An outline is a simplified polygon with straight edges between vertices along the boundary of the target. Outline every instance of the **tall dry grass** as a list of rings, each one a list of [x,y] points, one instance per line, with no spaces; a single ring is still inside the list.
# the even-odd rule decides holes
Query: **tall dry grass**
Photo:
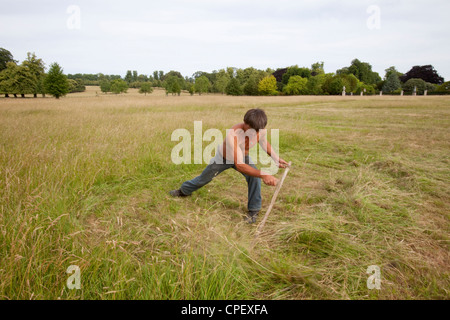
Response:
[[[124,95],[104,95],[94,86],[87,91],[58,100],[49,98],[0,99],[0,298],[8,299],[448,299],[449,281],[448,221],[449,203],[449,97],[232,97],[217,95],[167,97],[160,90],[144,97],[133,90]],[[202,171],[205,165],[173,165],[170,159],[171,150],[176,143],[170,139],[173,130],[183,127],[193,132],[193,121],[203,120],[203,129],[217,128],[223,131],[241,120],[246,109],[264,107],[269,117],[269,128],[280,129],[280,154],[294,163],[262,234],[255,243],[255,226],[243,222],[247,202],[245,181],[237,172],[227,171],[189,198],[173,199],[166,193]],[[368,290],[366,269],[371,265],[379,265],[382,281],[380,290]],[[69,265],[78,265],[81,271],[81,290],[69,290],[66,284]],[[263,185],[263,208],[267,207],[274,189]]]

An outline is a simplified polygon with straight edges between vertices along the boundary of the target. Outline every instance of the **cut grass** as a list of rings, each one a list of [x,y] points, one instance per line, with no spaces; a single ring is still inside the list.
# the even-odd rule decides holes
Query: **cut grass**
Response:
[[[428,299],[449,299],[449,237],[449,131],[450,99],[446,97],[260,97],[196,96],[166,97],[157,90],[150,96],[139,96],[132,89],[128,95],[95,95],[95,88],[88,87],[89,91],[62,99],[0,99],[0,299]],[[264,108],[269,116],[269,128],[280,129],[280,154],[293,165],[262,234],[255,243],[255,226],[245,224],[242,217],[246,210],[247,190],[243,176],[229,169],[189,198],[171,199],[167,192],[201,172],[205,165],[173,165],[169,159],[174,144],[170,138],[173,130],[183,127],[193,132],[193,121],[203,120],[203,129],[216,128],[222,131],[241,120],[245,111],[256,106]],[[380,290],[368,290],[366,269],[372,264],[381,268],[382,284]],[[81,272],[81,290],[69,290],[66,285],[69,265],[79,265]],[[275,189],[263,185],[263,213]]]

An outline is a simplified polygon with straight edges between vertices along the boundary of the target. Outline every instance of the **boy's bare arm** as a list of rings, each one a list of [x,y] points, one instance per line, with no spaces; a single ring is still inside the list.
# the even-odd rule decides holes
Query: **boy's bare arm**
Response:
[[[233,158],[236,170],[246,175],[261,178],[266,185],[274,186],[278,183],[278,179],[272,176],[254,168],[247,164],[242,161],[243,157],[242,150],[238,146],[237,139],[236,135],[229,140],[226,142],[230,144],[230,140],[234,141],[231,143],[233,151]]]
[[[261,137],[260,144],[263,149],[275,162],[280,168],[284,168],[288,166],[288,164],[285,160],[281,159],[277,153],[273,149],[270,143],[267,141],[266,136],[267,135],[264,135]]]

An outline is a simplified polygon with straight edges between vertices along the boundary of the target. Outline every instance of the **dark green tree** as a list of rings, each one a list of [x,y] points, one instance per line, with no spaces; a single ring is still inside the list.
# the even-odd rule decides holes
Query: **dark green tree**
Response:
[[[334,76],[326,78],[322,86],[323,92],[332,95],[338,95],[342,93],[345,83],[343,79],[340,75],[334,75]]]
[[[282,79],[282,83],[286,86],[288,82],[290,77],[295,76],[299,76],[303,78],[309,79],[311,76],[311,70],[307,68],[300,68],[297,65],[293,66],[292,66],[287,69],[286,73],[283,74]]]
[[[195,88],[195,92],[199,93],[200,96],[203,93],[207,93],[211,85],[211,84],[207,77],[203,75],[195,80],[195,85],[194,83]]]
[[[416,88],[416,93],[422,95],[420,94],[424,94],[424,91],[427,90],[431,92],[435,89],[435,85],[432,84],[427,82],[422,79],[416,78],[412,78],[407,81],[407,82],[403,84],[403,89],[405,93],[410,94],[414,92],[414,88]]]
[[[401,82],[400,80],[397,72],[390,72],[382,88],[382,91],[385,93],[391,93],[401,88]]]
[[[228,74],[225,70],[220,70],[218,74],[217,73],[216,81],[214,84],[215,91],[224,94],[225,92],[226,86],[227,86],[230,80],[230,76]]]
[[[69,85],[67,77],[63,74],[63,70],[58,63],[52,63],[50,67],[49,71],[44,80],[45,93],[46,92],[58,99],[63,96],[65,96],[69,91]]]
[[[124,78],[124,80],[128,83],[126,84],[131,84],[129,83],[133,82],[133,78],[132,71],[130,70],[128,70]]]
[[[106,93],[111,92],[111,82],[109,80],[103,79],[105,80],[100,81],[100,86],[101,92]]]
[[[396,73],[399,78],[403,76],[403,74],[401,72],[397,71],[396,67],[394,66],[392,66],[386,69],[385,70],[385,75],[384,79],[387,80],[389,76],[393,73]]]
[[[139,93],[144,93],[146,95],[148,93],[152,93],[153,91],[153,89],[150,82],[143,82],[141,85],[140,90],[139,88]]]
[[[315,76],[326,73],[325,72],[324,69],[324,62],[317,62],[313,64],[312,63],[311,70],[311,75],[314,76]]]
[[[259,95],[258,88],[258,84],[260,80],[257,75],[254,74],[250,76],[247,81],[243,87],[243,93],[246,95],[253,95],[251,96]]]
[[[121,79],[116,79],[111,82],[111,92],[117,94],[123,93],[127,93],[128,87],[128,86],[127,82]]]
[[[367,84],[375,84],[381,81],[381,78],[378,73],[372,71],[372,66],[366,62],[362,62],[358,59],[354,59],[351,64],[348,68],[343,68],[335,72],[339,75],[351,73],[357,77],[361,81]]]
[[[226,87],[225,92],[228,95],[239,96],[243,94],[243,91],[239,83],[239,81],[235,78],[231,78],[229,82]]]
[[[0,71],[6,69],[8,61],[9,62],[15,62],[15,60],[13,58],[13,56],[10,51],[7,50],[3,48],[0,48]]]
[[[45,65],[42,59],[36,57],[35,53],[27,52],[27,60],[23,61],[22,66],[28,68],[33,75],[33,80],[35,81],[32,92],[35,98],[37,97],[37,94],[45,94],[44,86],[45,70]],[[76,90],[82,89],[76,81]]]
[[[172,93],[170,94],[175,95],[177,94],[180,95],[181,93],[181,87],[180,82],[184,80],[175,75],[170,75],[167,77],[165,77],[165,79],[163,83],[163,85],[166,90],[166,94]]]

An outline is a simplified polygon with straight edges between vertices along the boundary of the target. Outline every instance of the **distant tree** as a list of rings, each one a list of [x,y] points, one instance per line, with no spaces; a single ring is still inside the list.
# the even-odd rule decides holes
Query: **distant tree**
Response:
[[[397,74],[398,78],[402,77],[404,75],[401,72],[397,71],[398,70],[394,67],[396,66],[392,66],[386,69],[385,70],[385,75],[384,79],[387,80],[389,76],[393,73]]]
[[[128,87],[128,86],[127,82],[121,79],[116,79],[111,82],[111,92],[117,94],[123,93],[127,93]]]
[[[344,78],[339,75],[334,75],[334,76],[326,78],[322,86],[323,91],[328,94],[333,95],[337,95],[341,94],[345,85]]]
[[[10,51],[7,50],[3,48],[0,48],[0,71],[6,69],[8,61],[9,62],[15,62],[15,60],[13,58],[13,56]]]
[[[6,68],[0,72],[0,88],[1,92],[5,94],[5,97],[9,97],[8,93],[9,94],[13,94],[16,98],[19,91],[17,91],[17,73],[18,67],[15,62],[7,62],[6,64]]]
[[[46,92],[58,99],[61,97],[66,95],[69,91],[69,85],[67,77],[63,74],[63,70],[58,63],[51,64],[48,73],[44,80],[45,93]]]
[[[325,72],[324,69],[324,62],[317,62],[311,65],[311,75],[314,76],[315,76],[326,73]]]
[[[427,82],[434,84],[440,84],[444,83],[444,78],[439,75],[432,65],[426,65],[422,66],[415,66],[409,71],[401,77],[400,76],[400,80],[404,83],[411,79],[421,79]]]
[[[264,95],[276,95],[278,94],[277,87],[277,83],[276,78],[272,75],[264,77],[258,84],[258,92]]]
[[[258,75],[251,75],[246,82],[243,87],[243,93],[246,95],[250,95],[254,96],[259,94],[258,87],[259,82],[257,76]]]
[[[21,65],[15,65],[15,63],[8,63],[6,68],[12,70],[8,73],[9,77],[8,82],[8,86],[9,90],[11,90],[14,95],[21,94],[22,97],[25,97],[25,94],[30,94],[34,92],[35,85],[36,83],[36,79],[34,75],[28,67]]]
[[[163,81],[172,76],[174,76],[181,79],[184,79],[181,73],[177,71],[172,70],[170,71],[164,75],[161,79]]]
[[[394,71],[395,72],[390,72],[382,88],[383,93],[391,93],[401,88],[401,82],[399,78],[398,73]]]
[[[180,82],[184,80],[175,75],[170,75],[167,77],[165,77],[165,79],[163,83],[163,85],[166,90],[166,94],[172,93],[170,94],[174,95],[176,94],[180,95],[181,93],[181,87]]]
[[[235,78],[231,78],[229,82],[226,87],[225,92],[228,95],[239,96],[243,94],[243,91],[239,83],[239,81]]]
[[[100,86],[101,92],[106,93],[111,92],[111,83],[110,81],[105,79],[105,80],[100,81]]]
[[[286,72],[282,76],[282,82],[285,86],[287,84],[291,76],[299,76],[307,79],[311,77],[311,70],[307,68],[300,68],[296,65],[288,68]]]
[[[138,72],[135,70],[134,69],[132,76],[132,80],[133,82],[137,82],[138,80]]]
[[[347,68],[343,68],[335,72],[339,75],[351,73],[357,77],[361,81],[367,84],[375,84],[382,80],[378,73],[372,71],[372,66],[366,62],[362,62],[355,58],[351,63],[351,65]]]
[[[229,77],[228,73],[223,70],[220,70],[216,78],[216,82],[214,84],[215,90],[223,94],[225,93],[226,87],[228,84],[230,80],[230,75]]]
[[[22,66],[28,68],[33,75],[34,83],[32,92],[35,98],[37,97],[37,94],[45,94],[44,86],[45,70],[45,66],[44,62],[40,59],[36,57],[35,53],[27,52],[27,60],[23,61]],[[79,91],[81,88],[78,82],[76,82],[76,87]]]
[[[359,82],[355,93],[359,95],[362,91],[364,95],[371,95],[375,94],[375,89],[373,85],[366,84],[362,82]]]
[[[187,89],[191,96],[193,96],[195,92],[195,90],[194,86],[191,82],[187,82]]]
[[[195,80],[195,92],[199,93],[200,96],[203,93],[208,92],[210,86],[210,82],[206,76],[201,76]]]
[[[153,74],[154,81],[155,80],[161,80],[159,79],[159,75],[158,71],[154,71]]]
[[[343,80],[346,91],[346,93],[350,93],[352,92],[354,93],[356,91],[359,81],[354,74],[345,74],[340,76]]]
[[[128,70],[124,78],[124,79],[129,85],[132,81],[133,83],[133,78],[132,71],[130,70]]]
[[[143,82],[141,85],[140,90],[139,88],[139,93],[144,93],[146,95],[148,93],[152,93],[153,91],[153,89],[150,82]]]
[[[323,94],[322,85],[325,79],[325,74],[318,74],[320,75],[312,76],[312,77],[308,79],[307,86],[307,93],[311,95],[319,95]]]
[[[82,80],[78,79],[76,80],[72,79],[68,79],[69,85],[69,93],[82,92],[84,92],[86,88],[85,87]]]
[[[307,94],[307,87],[308,79],[297,75],[295,76],[291,76],[286,86],[284,87],[283,92],[289,95],[300,95]]]
[[[432,91],[435,89],[435,85],[432,84],[424,81],[423,79],[413,78],[407,81],[407,82],[403,84],[403,90],[408,94],[413,93],[415,87],[417,89],[416,93],[419,94],[423,94],[425,90]]]
[[[139,76],[138,74],[137,81],[138,82],[147,82],[149,81],[149,77],[145,75],[141,74]]]
[[[435,91],[441,93],[450,94],[450,81],[446,82],[438,86],[437,87]]]

